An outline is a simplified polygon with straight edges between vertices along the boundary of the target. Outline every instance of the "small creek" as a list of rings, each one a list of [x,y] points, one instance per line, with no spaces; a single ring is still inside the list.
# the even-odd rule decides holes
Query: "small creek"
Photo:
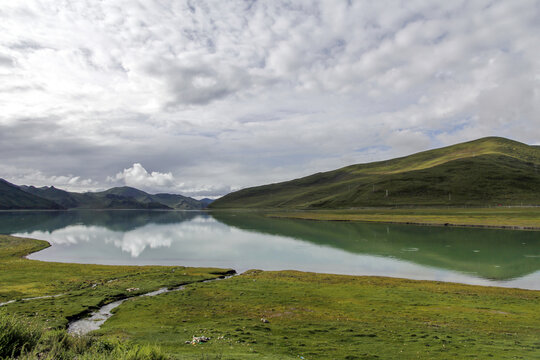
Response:
[[[67,294],[57,294],[55,295],[48,295],[35,297],[27,298],[20,299],[20,301],[28,301],[41,299],[54,298],[62,296]],[[13,299],[15,300],[10,300],[6,302],[0,303],[0,307],[3,306],[16,302],[17,300]]]
[[[171,289],[163,288],[137,296],[121,299],[103,306],[99,309],[91,313],[90,316],[70,322],[67,329],[68,333],[76,335],[85,335],[92,331],[97,330],[104,324],[106,320],[113,316],[112,310],[119,306],[127,300],[134,299],[141,297],[145,297],[154,296],[170,292],[183,290],[187,284]],[[211,279],[195,282],[190,284],[199,283],[204,283],[227,279],[239,274],[232,275]]]

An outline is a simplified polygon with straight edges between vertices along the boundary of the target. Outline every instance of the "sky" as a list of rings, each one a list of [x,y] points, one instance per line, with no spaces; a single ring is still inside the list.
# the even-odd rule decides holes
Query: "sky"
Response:
[[[410,0],[406,1],[284,1],[76,0],[22,1],[0,0],[0,177],[15,183],[38,186],[51,185],[73,191],[94,191],[127,184],[150,192],[178,193],[195,197],[217,197],[241,188],[288,180],[353,164],[386,159],[487,136],[502,136],[529,144],[540,144],[540,0],[498,1],[479,0],[463,1]]]

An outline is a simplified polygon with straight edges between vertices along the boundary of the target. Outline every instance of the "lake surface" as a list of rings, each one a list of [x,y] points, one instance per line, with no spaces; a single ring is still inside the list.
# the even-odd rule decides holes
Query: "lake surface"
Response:
[[[484,229],[432,227],[344,222],[324,222],[284,219],[269,219],[255,213],[218,212],[210,214],[204,212],[118,210],[114,211],[32,211],[0,212],[0,233],[46,240],[53,246],[34,254],[28,258],[46,261],[106,264],[159,265],[175,265],[232,268],[240,272],[250,269],[277,270],[289,269],[327,273],[359,275],[373,275],[485,285],[540,289],[540,232]]]

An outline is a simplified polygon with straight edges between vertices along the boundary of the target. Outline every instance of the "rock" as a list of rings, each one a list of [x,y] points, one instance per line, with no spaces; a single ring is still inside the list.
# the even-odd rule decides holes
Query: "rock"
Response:
[[[191,342],[191,344],[197,344],[207,342],[211,339],[209,337],[201,336],[199,337],[193,336],[193,338]]]
[[[127,288],[126,291],[130,292],[137,291],[140,289],[138,288]]]

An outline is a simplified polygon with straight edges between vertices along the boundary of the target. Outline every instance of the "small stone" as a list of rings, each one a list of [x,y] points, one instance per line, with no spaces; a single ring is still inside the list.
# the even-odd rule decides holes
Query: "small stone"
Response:
[[[207,342],[211,339],[209,337],[201,336],[199,337],[193,336],[193,338],[191,342],[191,344],[197,344]]]

